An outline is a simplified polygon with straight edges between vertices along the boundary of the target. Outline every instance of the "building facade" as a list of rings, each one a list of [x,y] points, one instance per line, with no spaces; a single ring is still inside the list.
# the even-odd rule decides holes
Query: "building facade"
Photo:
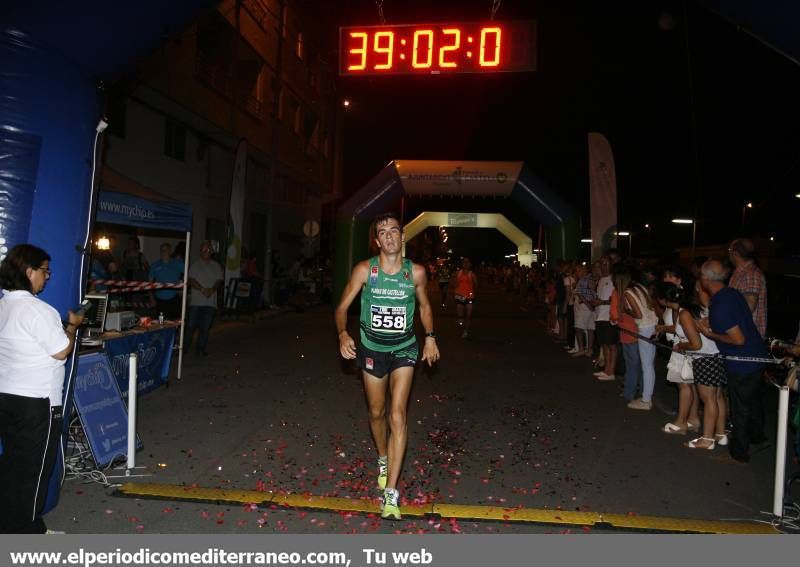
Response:
[[[110,125],[106,138],[100,189],[123,189],[127,186],[159,194],[172,200],[193,204],[194,223],[190,257],[195,257],[204,238],[224,246],[235,151],[240,139],[247,140],[248,152],[242,244],[254,256],[262,274],[267,264],[268,227],[271,218],[271,245],[285,268],[300,255],[310,256],[318,252],[327,235],[306,236],[303,229],[309,220],[325,227],[323,208],[341,193],[340,109],[336,89],[335,63],[324,60],[319,24],[298,0],[225,0],[199,16],[193,26],[166,37],[161,47],[140,63],[135,71],[107,88],[107,114]],[[157,254],[157,242],[145,247],[145,254]]]

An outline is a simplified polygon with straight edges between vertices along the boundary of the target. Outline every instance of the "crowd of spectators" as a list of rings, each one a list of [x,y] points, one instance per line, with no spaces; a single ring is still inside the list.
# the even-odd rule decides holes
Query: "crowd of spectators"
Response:
[[[624,261],[614,248],[589,266],[574,262],[558,262],[550,271],[528,270],[528,280],[539,283],[534,290],[520,290],[524,294],[538,294],[547,307],[545,325],[555,340],[563,342],[569,356],[591,358],[594,366],[593,376],[600,381],[613,381],[622,376],[622,397],[630,410],[651,411],[656,380],[656,355],[659,350],[667,359],[665,380],[678,388],[678,414],[663,426],[663,433],[682,435],[696,431],[696,437],[684,444],[689,448],[711,450],[718,445],[727,446],[733,460],[748,461],[750,444],[765,443],[762,375],[766,356],[767,302],[767,281],[756,260],[753,243],[745,238],[731,241],[726,260],[701,259],[688,272],[676,265],[644,265],[633,260]],[[621,353],[624,362],[618,365],[617,354]]]
[[[332,264],[330,259],[319,255],[312,257],[298,256],[286,265],[276,250],[272,252],[272,286],[269,303],[263,296],[264,278],[257,255],[242,248],[240,275],[233,290],[220,288],[219,305],[241,312],[251,312],[268,307],[293,306],[300,310],[308,306],[320,303],[330,303],[332,290]],[[141,249],[139,238],[131,235],[122,254],[117,257],[110,250],[94,250],[91,258],[89,280],[89,291],[106,292],[114,286],[104,282],[110,280],[148,282],[175,283],[183,280],[185,249],[185,242],[179,242],[173,250],[171,245],[165,242],[160,245],[160,257],[151,263]],[[168,320],[180,318],[180,302],[181,292],[173,290],[157,290],[111,295],[110,300],[112,310],[133,310],[140,314],[154,316],[163,312]],[[218,263],[222,263],[217,252],[212,252],[211,258]],[[223,300],[222,295],[233,294],[230,300]]]
[[[752,240],[738,239],[731,242],[725,259],[699,258],[688,268],[622,258],[615,248],[593,263],[561,261],[547,269],[540,267],[482,265],[480,271],[485,281],[519,297],[520,310],[528,311],[535,302],[545,304],[544,323],[553,340],[563,343],[568,356],[591,358],[593,377],[602,382],[622,381],[620,396],[630,410],[647,411],[653,409],[653,396],[659,377],[677,388],[678,407],[675,417],[663,425],[662,433],[681,436],[693,433],[684,445],[691,449],[713,450],[716,446],[725,446],[734,460],[748,462],[751,445],[764,443],[764,359],[768,357],[767,338],[767,280],[757,261]],[[795,460],[800,456],[800,435],[795,436]],[[657,361],[660,356],[666,363],[666,372]]]

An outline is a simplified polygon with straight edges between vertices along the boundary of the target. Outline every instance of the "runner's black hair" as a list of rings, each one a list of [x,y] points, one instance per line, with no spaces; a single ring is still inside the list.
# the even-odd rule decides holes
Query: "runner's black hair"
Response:
[[[377,239],[377,229],[378,225],[385,222],[390,219],[395,219],[398,223],[401,233],[403,232],[403,225],[401,220],[399,214],[393,211],[387,211],[376,216],[372,224],[371,229],[372,237]]]

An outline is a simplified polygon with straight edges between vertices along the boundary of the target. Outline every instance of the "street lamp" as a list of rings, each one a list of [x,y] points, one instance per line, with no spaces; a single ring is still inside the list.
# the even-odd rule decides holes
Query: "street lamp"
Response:
[[[110,242],[109,238],[103,235],[99,237],[96,243],[98,251],[99,250],[105,251],[110,250]]]
[[[692,224],[692,235],[691,254],[691,258],[693,262],[695,255],[695,247],[696,227],[696,223],[695,219],[683,218],[676,218],[671,221],[676,224]]]
[[[628,256],[630,257],[632,254],[632,236],[630,232],[628,231],[621,231],[616,233],[618,235],[616,236],[621,236],[628,237],[629,246],[628,247]]]
[[[589,260],[591,260],[591,245],[593,241],[591,238],[582,238],[580,242],[585,244],[589,244]]]

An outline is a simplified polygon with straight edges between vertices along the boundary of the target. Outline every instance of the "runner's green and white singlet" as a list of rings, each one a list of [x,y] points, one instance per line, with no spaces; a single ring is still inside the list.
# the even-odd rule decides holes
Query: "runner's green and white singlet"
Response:
[[[360,337],[363,345],[372,350],[382,352],[392,352],[406,347],[417,341],[413,330],[416,299],[413,277],[413,263],[408,259],[403,259],[400,271],[393,275],[388,275],[381,270],[378,257],[374,257],[369,260],[369,271],[367,281],[362,291],[361,300]]]

